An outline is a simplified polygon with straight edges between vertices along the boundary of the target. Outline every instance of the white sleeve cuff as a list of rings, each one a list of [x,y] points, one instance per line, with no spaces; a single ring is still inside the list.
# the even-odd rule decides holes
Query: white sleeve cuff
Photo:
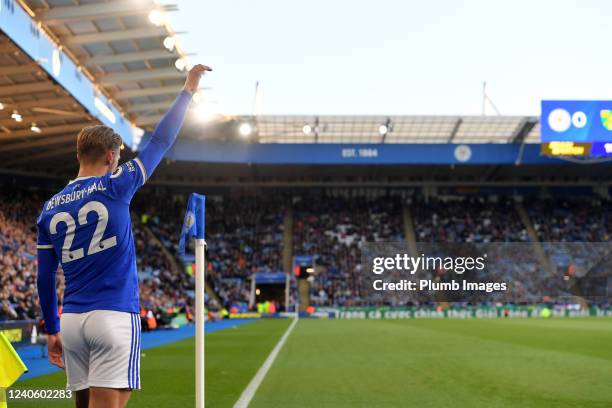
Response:
[[[141,172],[143,179],[142,185],[144,185],[147,179],[147,174],[143,164],[139,158],[137,156],[134,160],[134,161],[138,166]]]

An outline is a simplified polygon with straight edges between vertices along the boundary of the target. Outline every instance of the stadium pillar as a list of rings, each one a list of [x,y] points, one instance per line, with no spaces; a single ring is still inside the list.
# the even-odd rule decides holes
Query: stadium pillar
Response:
[[[285,311],[288,312],[290,307],[290,290],[291,278],[293,271],[293,211],[292,207],[289,207],[286,212],[284,217],[283,226],[283,270],[286,275],[285,300]]]
[[[205,284],[205,254],[206,244],[204,239],[195,239],[195,246],[196,272],[196,362],[196,408],[204,408],[205,404],[205,377],[205,353],[204,340],[205,304],[204,300]]]
[[[286,273],[285,290],[285,312],[289,312],[290,302],[290,275]]]
[[[299,307],[299,312],[305,312],[310,305],[310,282],[306,279],[298,279]]]
[[[403,207],[403,219],[404,233],[405,239],[407,243],[410,255],[414,258],[418,258],[418,252],[416,240],[416,236],[414,230],[414,225],[411,212],[408,204],[404,202]]]
[[[540,265],[541,265],[546,273],[552,277],[556,275],[556,268],[550,261],[540,241],[537,233],[527,212],[520,202],[515,202],[515,209],[517,212],[527,231],[532,247]]]
[[[255,305],[256,301],[256,274],[252,272],[251,277],[251,287],[249,299],[249,309],[252,310]]]

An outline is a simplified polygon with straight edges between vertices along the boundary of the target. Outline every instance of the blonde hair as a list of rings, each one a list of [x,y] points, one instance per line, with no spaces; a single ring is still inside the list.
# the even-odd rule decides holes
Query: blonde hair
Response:
[[[109,150],[118,150],[122,144],[122,139],[112,128],[102,125],[96,125],[83,128],[78,135],[77,140],[77,153],[79,157],[79,161],[90,164],[100,161]]]

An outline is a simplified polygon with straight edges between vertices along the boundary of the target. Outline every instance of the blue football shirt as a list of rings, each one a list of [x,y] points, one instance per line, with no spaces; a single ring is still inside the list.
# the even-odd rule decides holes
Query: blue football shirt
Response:
[[[146,174],[142,162],[137,158],[121,165],[114,173],[99,177],[87,177],[74,179],[61,191],[45,203],[38,221],[38,248],[54,249],[65,273],[64,312],[80,313],[95,310],[112,310],[128,312],[139,312],[138,280],[136,264],[136,259],[129,207],[132,196],[144,183]]]
[[[129,206],[133,196],[152,174],[174,142],[182,125],[191,97],[190,92],[182,91],[155,128],[148,143],[141,151],[138,157],[123,164],[112,174],[78,178],[72,181],[61,191],[45,203],[37,221],[38,233],[38,270],[37,283],[41,307],[48,333],[58,333],[59,321],[57,314],[57,295],[55,289],[55,278],[58,262],[62,265],[65,275],[64,312],[82,313],[94,310],[110,310],[128,312],[139,312],[138,280],[134,242],[131,225]]]

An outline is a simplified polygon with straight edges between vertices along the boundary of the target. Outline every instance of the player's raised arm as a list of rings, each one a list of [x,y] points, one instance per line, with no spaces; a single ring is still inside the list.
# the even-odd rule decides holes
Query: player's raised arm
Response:
[[[198,64],[193,67],[189,72],[183,89],[170,108],[157,125],[153,133],[149,143],[142,151],[138,157],[144,169],[143,179],[148,179],[162,159],[167,151],[173,144],[178,134],[184,120],[185,114],[193,93],[197,91],[200,79],[205,71],[212,71],[212,69],[204,65]]]

